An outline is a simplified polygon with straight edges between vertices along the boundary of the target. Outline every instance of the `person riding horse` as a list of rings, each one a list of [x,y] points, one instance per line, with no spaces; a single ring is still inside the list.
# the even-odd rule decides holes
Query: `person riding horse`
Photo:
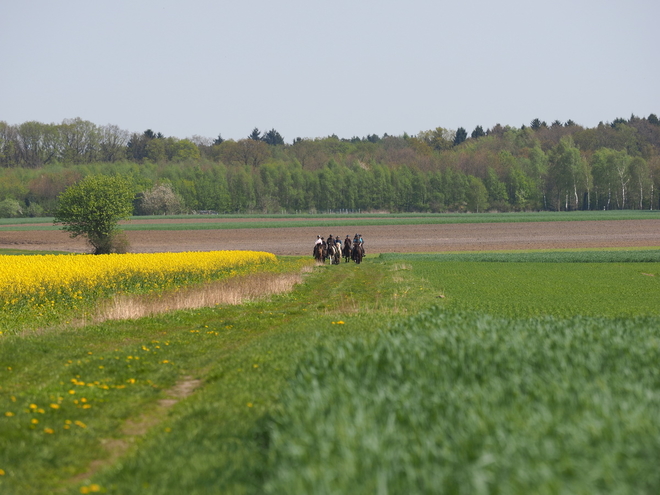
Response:
[[[352,245],[351,257],[356,263],[360,263],[364,255],[363,242],[362,237],[358,234],[356,234],[353,240]]]
[[[322,260],[323,259],[324,251],[324,243],[323,238],[319,235],[317,235],[317,238],[315,242],[313,250],[313,254],[314,258],[318,260]]]
[[[352,248],[352,243],[349,235],[347,235],[344,241],[344,244],[342,254],[345,259],[345,262],[348,262],[351,256]]]
[[[337,245],[336,240],[332,235],[329,235],[327,243],[328,257],[332,259],[332,263],[336,265],[339,261],[341,251]]]

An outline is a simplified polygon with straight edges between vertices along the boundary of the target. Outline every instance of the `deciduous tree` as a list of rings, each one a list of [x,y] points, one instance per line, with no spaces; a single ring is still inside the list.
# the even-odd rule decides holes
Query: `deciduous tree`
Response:
[[[72,237],[85,237],[93,248],[95,254],[104,254],[123,251],[126,247],[122,245],[118,221],[129,218],[133,210],[134,191],[131,183],[126,179],[120,176],[93,175],[88,177],[68,188],[59,197],[59,203],[55,213],[54,223],[63,225],[63,230],[69,232]]]

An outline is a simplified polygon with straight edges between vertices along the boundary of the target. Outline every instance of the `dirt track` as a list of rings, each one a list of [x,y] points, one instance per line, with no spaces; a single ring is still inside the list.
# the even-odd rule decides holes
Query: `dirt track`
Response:
[[[660,246],[660,220],[641,220],[553,222],[433,225],[392,226],[348,227],[335,228],[331,231],[323,231],[318,228],[279,228],[171,231],[127,231],[132,252],[166,252],[225,250],[260,250],[286,255],[310,255],[313,243],[317,235],[339,234],[343,239],[348,233],[352,238],[356,231],[363,235],[367,252],[373,254],[384,252],[423,252],[565,248]],[[0,248],[13,249],[53,250],[75,252],[88,252],[89,248],[83,240],[70,238],[62,231],[0,231]]]

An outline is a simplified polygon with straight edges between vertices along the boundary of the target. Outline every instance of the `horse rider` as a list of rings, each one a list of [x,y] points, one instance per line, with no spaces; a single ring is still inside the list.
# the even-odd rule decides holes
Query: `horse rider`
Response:
[[[351,242],[350,236],[347,233],[345,240],[344,239],[344,244],[349,246],[350,249],[352,243]]]
[[[327,245],[329,250],[330,247],[335,245],[335,241],[332,235],[329,235],[327,241]]]
[[[313,251],[313,255],[314,255],[318,245],[321,245],[320,249],[322,249],[323,241],[320,235],[317,235],[317,238],[314,245]]]
[[[339,236],[335,236],[335,244],[336,244],[339,251],[341,252],[342,248],[342,242]]]
[[[366,256],[366,252],[364,248],[364,241],[361,235],[359,234],[358,233],[359,241],[359,242],[362,247],[363,256]]]

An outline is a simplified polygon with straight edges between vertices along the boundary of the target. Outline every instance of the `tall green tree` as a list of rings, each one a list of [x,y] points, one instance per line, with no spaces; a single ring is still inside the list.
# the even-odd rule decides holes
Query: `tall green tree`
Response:
[[[589,194],[589,190],[591,177],[586,161],[583,157],[570,136],[564,136],[560,141],[551,151],[549,158],[549,174],[554,186],[556,194],[557,208],[559,211],[563,202],[565,211],[566,210],[579,208],[580,192],[583,191]]]
[[[473,176],[468,176],[468,186],[466,194],[467,203],[467,207],[469,211],[477,213],[487,210],[488,206],[488,192],[482,180]]]
[[[477,125],[473,131],[472,130],[471,137],[473,139],[477,139],[485,136],[486,134],[481,125]]]
[[[280,133],[273,128],[265,133],[261,139],[267,144],[273,146],[280,145],[284,145],[284,140]]]
[[[59,197],[59,203],[55,213],[54,223],[63,225],[63,230],[67,231],[73,238],[81,236],[86,238],[94,250],[94,254],[106,254],[123,251],[118,221],[129,218],[132,213],[135,194],[132,184],[125,177],[117,176],[90,175],[65,190]]]
[[[459,127],[456,132],[453,142],[454,146],[458,145],[465,141],[467,138],[467,132],[463,127]]]

